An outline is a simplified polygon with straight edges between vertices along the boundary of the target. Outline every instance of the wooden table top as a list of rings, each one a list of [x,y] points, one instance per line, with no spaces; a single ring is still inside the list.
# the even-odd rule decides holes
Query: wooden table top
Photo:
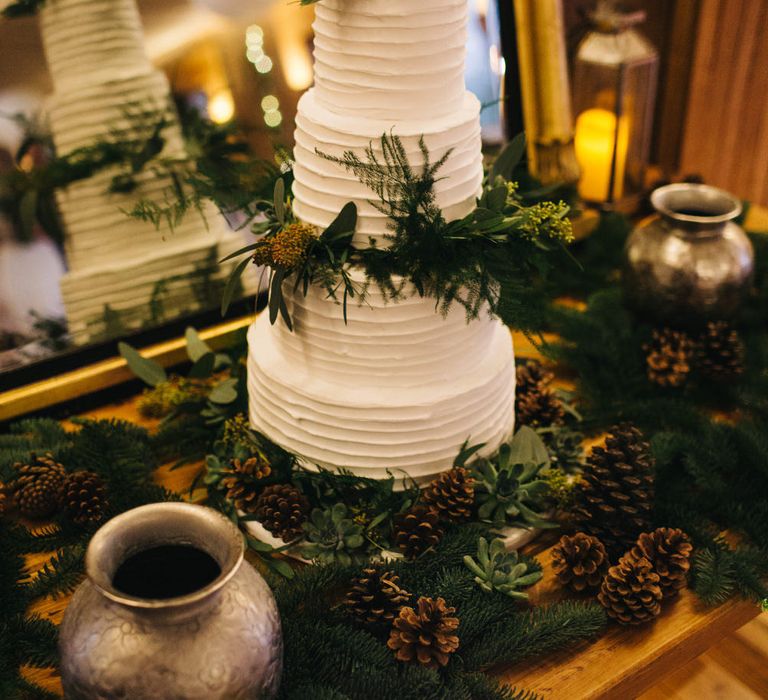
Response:
[[[512,685],[534,691],[549,700],[626,699],[635,697],[655,684],[758,615],[760,611],[754,603],[734,599],[716,608],[707,608],[690,590],[683,590],[676,601],[667,603],[660,617],[649,625],[629,628],[612,625],[604,635],[592,643],[582,643],[572,648],[502,670],[499,675]],[[563,598],[563,591],[556,583],[551,572],[551,540],[532,543],[527,549],[538,556],[544,568],[544,579],[530,591],[533,604],[546,604]],[[125,419],[152,429],[158,422],[141,418],[137,413],[134,398],[122,403],[106,405],[84,415],[92,419],[113,418]],[[156,481],[175,492],[187,492],[202,464],[189,464],[172,472],[165,466],[156,471]],[[30,610],[59,624],[69,597],[58,599],[40,599]],[[25,668],[25,675],[50,690],[61,693],[60,681],[50,670]],[[522,335],[514,334],[517,357],[534,357],[537,352]],[[46,554],[27,557],[28,571],[35,571],[47,558]],[[204,489],[192,493],[193,502],[204,498]],[[568,386],[561,378],[558,384]]]

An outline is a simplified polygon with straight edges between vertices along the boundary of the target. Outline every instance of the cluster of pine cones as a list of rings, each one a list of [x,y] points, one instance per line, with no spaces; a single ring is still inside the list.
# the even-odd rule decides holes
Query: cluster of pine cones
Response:
[[[654,465],[649,446],[638,429],[628,423],[613,428],[604,447],[593,447],[585,467],[574,513],[574,524],[579,531],[574,536],[564,535],[552,551],[553,569],[562,584],[578,592],[599,590],[598,599],[609,615],[621,624],[638,624],[653,618],[660,613],[662,598],[673,596],[686,585],[692,546],[687,536],[680,529],[666,528],[652,529],[651,520],[654,492]]]
[[[404,662],[416,662],[428,668],[436,669],[447,664],[450,655],[458,649],[459,639],[456,633],[459,623],[455,609],[448,606],[443,598],[419,597],[414,608],[408,605],[413,596],[401,587],[398,575],[379,567],[365,568],[359,577],[353,579],[343,602],[344,609],[361,625],[373,633],[388,635],[387,646],[394,652],[397,659]]]
[[[686,534],[679,529],[661,527],[651,532],[641,533],[632,548],[619,558],[615,566],[610,566],[608,554],[603,544],[597,537],[580,532],[572,536],[564,535],[552,551],[553,569],[561,584],[579,592],[599,590],[597,597],[609,616],[622,625],[639,624],[653,619],[660,613],[662,600],[676,595],[687,583],[692,545]]]
[[[454,467],[433,480],[422,493],[422,500],[406,511],[395,516],[393,527],[393,540],[396,547],[409,559],[414,559],[437,546],[442,539],[446,524],[465,522],[472,518],[474,507],[474,488],[473,481],[468,470],[462,467]]]
[[[648,379],[653,383],[662,387],[677,388],[683,386],[694,372],[708,379],[723,381],[742,374],[744,370],[744,345],[737,331],[724,321],[711,321],[697,338],[683,331],[666,328],[654,330],[651,339],[644,347],[646,355],[646,368]]]
[[[78,524],[96,523],[102,520],[108,506],[107,490],[103,479],[95,472],[83,470],[68,473],[62,464],[56,461],[50,453],[42,455],[31,454],[27,462],[14,464],[15,477],[5,490],[8,499],[3,499],[4,507],[13,506],[21,516],[35,520],[50,518],[63,509],[68,517]]]

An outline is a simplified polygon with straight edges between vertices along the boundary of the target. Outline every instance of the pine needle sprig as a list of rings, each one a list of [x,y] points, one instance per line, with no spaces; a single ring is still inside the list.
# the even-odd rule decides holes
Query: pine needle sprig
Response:
[[[74,546],[55,553],[47,563],[23,585],[22,591],[28,599],[34,599],[41,596],[48,596],[56,598],[72,593],[77,586],[82,581],[85,555],[85,546]]]
[[[16,653],[26,664],[40,668],[55,667],[58,663],[59,658],[57,645],[58,641],[58,629],[53,623],[38,616],[18,616],[10,623],[11,632],[16,644]]]

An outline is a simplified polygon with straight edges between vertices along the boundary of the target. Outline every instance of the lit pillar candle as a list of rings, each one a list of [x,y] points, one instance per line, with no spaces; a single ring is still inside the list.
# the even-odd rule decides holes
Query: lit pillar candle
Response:
[[[615,151],[615,174],[612,200],[620,199],[622,195],[628,146],[628,125],[626,117],[620,117],[617,130],[616,116],[608,110],[597,108],[592,108],[581,113],[576,121],[575,140],[576,157],[581,169],[581,174],[578,185],[579,194],[584,200],[594,202],[608,202],[612,167]]]

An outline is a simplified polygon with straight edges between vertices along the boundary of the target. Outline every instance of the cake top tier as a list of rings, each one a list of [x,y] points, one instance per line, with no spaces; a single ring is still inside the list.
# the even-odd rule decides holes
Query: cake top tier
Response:
[[[468,18],[467,0],[322,0],[316,4],[315,35],[315,92],[317,101],[332,112],[395,121],[439,117],[461,109],[465,92],[464,73],[466,30]]]
[[[142,27],[135,0],[47,0],[43,5],[40,15],[42,37],[47,60],[56,91],[60,92],[83,86],[94,85],[147,72],[152,68],[145,52]]]

